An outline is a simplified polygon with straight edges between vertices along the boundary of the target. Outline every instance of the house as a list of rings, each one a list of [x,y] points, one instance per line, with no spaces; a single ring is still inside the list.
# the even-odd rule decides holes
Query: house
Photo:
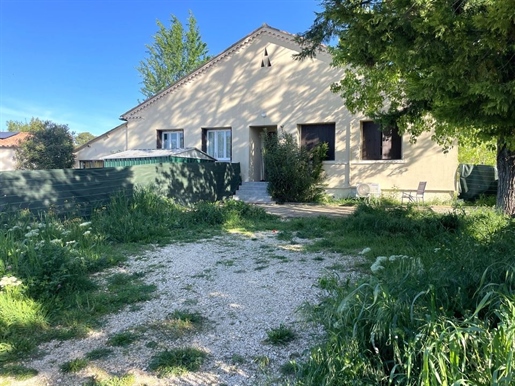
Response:
[[[352,115],[345,107],[340,97],[330,91],[330,85],[342,77],[342,70],[331,66],[331,55],[321,50],[315,59],[297,61],[291,56],[299,52],[300,48],[291,34],[263,25],[199,68],[159,93],[128,111],[120,117],[125,122],[77,149],[78,166],[98,161],[107,155],[131,149],[165,149],[189,147],[202,150],[219,161],[240,163],[242,182],[260,181],[265,178],[262,153],[262,133],[286,132],[296,134],[300,144],[310,147],[319,142],[329,143],[329,153],[324,165],[327,176],[327,192],[337,197],[356,195],[356,186],[361,183],[370,183],[381,188],[382,192],[395,192],[416,188],[420,180],[427,181],[426,197],[432,195],[450,198],[455,192],[454,177],[457,166],[457,149],[451,149],[447,154],[430,140],[430,134],[423,134],[414,145],[394,129],[389,132],[381,132],[378,125],[363,115]]]
[[[0,132],[0,171],[11,171],[16,169],[16,162],[15,153],[20,143],[24,141],[30,134],[26,132]]]

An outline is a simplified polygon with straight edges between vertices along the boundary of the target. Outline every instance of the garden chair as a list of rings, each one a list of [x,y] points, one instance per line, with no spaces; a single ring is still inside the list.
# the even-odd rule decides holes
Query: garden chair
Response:
[[[401,203],[402,203],[405,198],[409,200],[411,202],[424,202],[424,195],[427,182],[423,181],[425,182],[419,182],[419,184],[417,190],[410,191],[406,191],[402,192]]]

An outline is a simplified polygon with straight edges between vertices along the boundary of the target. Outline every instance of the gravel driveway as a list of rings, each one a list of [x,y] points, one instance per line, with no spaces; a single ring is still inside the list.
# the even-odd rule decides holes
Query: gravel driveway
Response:
[[[135,375],[137,385],[279,385],[285,378],[279,368],[290,360],[302,358],[308,349],[318,342],[323,332],[319,327],[307,324],[298,309],[305,302],[317,302],[322,292],[316,285],[318,278],[336,268],[340,277],[354,275],[352,268],[356,258],[337,254],[302,252],[306,240],[280,241],[274,231],[248,235],[228,235],[194,243],[168,245],[129,259],[124,266],[101,274],[105,275],[115,272],[145,272],[144,282],[158,286],[154,298],[135,307],[130,306],[104,319],[103,327],[84,339],[67,341],[53,341],[41,346],[45,355],[24,364],[39,371],[38,376],[24,382],[12,382],[13,385],[81,385],[89,379],[130,373]],[[148,368],[152,356],[167,349],[186,346],[195,347],[207,353],[207,358],[199,371],[179,377],[160,378]],[[126,331],[138,331],[139,338],[127,347],[109,347],[114,350],[107,358],[91,361],[86,369],[71,375],[60,372],[59,366],[96,349],[108,347],[106,343],[109,337]],[[201,331],[178,338],[171,337],[152,327],[164,320],[175,310],[186,310],[199,313],[208,320]],[[283,347],[266,343],[267,331],[281,325],[288,327],[296,333],[296,339]]]

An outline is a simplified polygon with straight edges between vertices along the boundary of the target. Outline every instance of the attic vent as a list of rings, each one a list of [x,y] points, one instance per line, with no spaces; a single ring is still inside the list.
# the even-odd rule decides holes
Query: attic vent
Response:
[[[268,54],[266,47],[263,54],[263,58],[261,62],[261,67],[271,67],[271,62],[268,55]]]

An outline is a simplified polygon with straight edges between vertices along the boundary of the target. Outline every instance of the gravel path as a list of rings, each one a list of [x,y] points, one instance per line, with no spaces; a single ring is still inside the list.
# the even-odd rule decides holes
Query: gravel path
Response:
[[[228,235],[190,244],[176,244],[157,248],[140,256],[129,258],[125,265],[102,274],[117,272],[144,272],[144,283],[157,285],[157,289],[152,300],[122,310],[105,318],[102,328],[92,333],[86,339],[49,342],[41,347],[45,355],[24,364],[39,371],[38,376],[24,382],[12,382],[12,385],[81,385],[92,378],[101,379],[107,376],[134,374],[137,385],[279,385],[284,378],[279,368],[291,359],[299,359],[319,340],[323,333],[319,327],[306,323],[298,309],[305,302],[316,303],[322,292],[316,285],[318,278],[336,268],[340,277],[355,274],[352,268],[356,258],[337,254],[302,252],[304,240],[280,241],[275,232],[261,232],[253,235]],[[179,377],[160,378],[148,368],[152,356],[167,349],[193,346],[209,354],[200,371]],[[206,326],[200,331],[179,338],[168,335],[156,326],[175,310],[198,312],[207,319]],[[106,358],[91,361],[86,369],[74,374],[65,374],[58,369],[61,364],[76,358],[81,358],[90,351],[108,347],[115,351]],[[286,346],[276,346],[266,343],[267,331],[282,325],[292,329],[298,337]],[[139,338],[128,347],[109,347],[106,343],[109,336],[128,331],[138,332]]]

